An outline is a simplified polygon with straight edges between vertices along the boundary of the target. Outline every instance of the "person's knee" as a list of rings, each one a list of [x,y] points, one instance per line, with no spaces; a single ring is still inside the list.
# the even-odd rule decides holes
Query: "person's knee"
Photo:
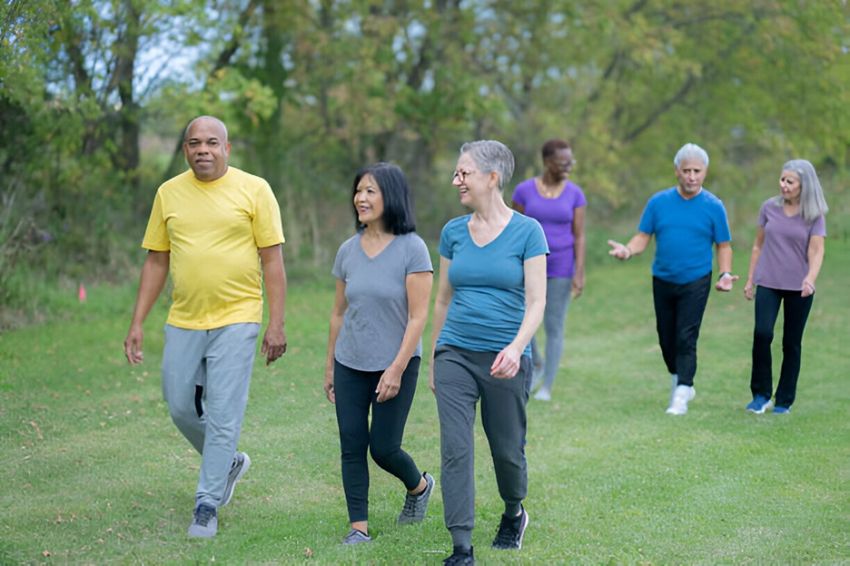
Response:
[[[400,446],[390,445],[378,445],[372,444],[370,447],[370,453],[372,458],[379,466],[384,467],[389,463],[400,450]]]

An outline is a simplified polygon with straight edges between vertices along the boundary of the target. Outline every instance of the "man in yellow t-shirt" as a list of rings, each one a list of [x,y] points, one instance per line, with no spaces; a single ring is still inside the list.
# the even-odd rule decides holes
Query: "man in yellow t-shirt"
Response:
[[[142,246],[149,251],[142,270],[136,303],[124,348],[129,364],[142,363],[143,323],[164,286],[170,271],[173,282],[173,301],[166,321],[163,360],[163,392],[174,424],[201,455],[202,460],[189,536],[207,538],[216,536],[218,509],[229,502],[236,484],[251,464],[247,454],[237,450],[263,311],[263,282],[268,300],[269,322],[263,337],[261,351],[269,365],[287,350],[284,322],[286,279],[281,247],[284,241],[279,206],[267,181],[227,165],[230,152],[226,126],[216,118],[203,115],[190,122],[185,131],[183,149],[190,169],[162,184],[157,191]]]

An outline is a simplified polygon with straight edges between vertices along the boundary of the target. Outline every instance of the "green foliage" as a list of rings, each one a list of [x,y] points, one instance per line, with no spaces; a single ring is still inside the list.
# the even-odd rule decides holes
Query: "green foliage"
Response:
[[[476,555],[483,564],[722,564],[769,563],[846,564],[850,535],[847,530],[850,493],[845,340],[849,309],[845,289],[850,272],[850,245],[827,242],[827,256],[805,337],[798,399],[790,416],[746,414],[753,310],[738,290],[711,296],[701,332],[696,398],[683,418],[664,415],[670,385],[656,344],[648,258],[642,255],[625,264],[609,262],[589,272],[585,293],[570,306],[565,357],[550,403],[530,402],[528,441],[530,525],[521,552],[506,552],[489,549],[502,509],[482,428],[476,423]],[[257,361],[240,445],[254,460],[229,506],[221,510],[219,535],[212,542],[186,539],[198,471],[198,457],[175,429],[162,402],[159,371],[165,301],[158,303],[146,325],[145,364],[129,367],[121,352],[134,294],[132,286],[92,288],[86,305],[74,304],[67,319],[0,335],[0,469],[5,485],[0,494],[0,564],[84,563],[369,564],[436,564],[451,551],[438,488],[424,523],[404,528],[393,524],[403,502],[403,487],[377,466],[371,469],[370,528],[374,543],[354,550],[339,544],[348,527],[339,469],[339,444],[334,412],[321,390],[329,310],[334,297],[331,277],[324,271],[313,284],[293,283],[286,310],[290,351],[270,368]],[[438,416],[423,370],[403,443],[419,466],[435,475],[440,488]],[[746,269],[747,254],[736,255],[738,273]]]
[[[234,146],[233,163],[269,180],[283,208],[288,260],[325,266],[350,227],[349,184],[355,170],[369,162],[388,159],[402,165],[414,188],[419,230],[434,239],[447,218],[462,212],[448,178],[461,142],[476,138],[497,138],[507,143],[517,155],[517,180],[540,172],[539,146],[548,137],[565,137],[573,143],[578,164],[573,177],[588,193],[590,222],[612,225],[636,214],[650,192],[672,184],[671,157],[688,140],[704,145],[713,159],[707,184],[729,205],[735,224],[749,226],[761,200],[775,189],[777,170],[788,157],[811,159],[826,180],[833,211],[843,210],[850,142],[850,57],[850,13],[845,2],[753,1],[610,0],[513,2],[502,0],[213,1],[87,0],[74,3],[36,0],[0,3],[0,114],[5,130],[0,145],[0,193],[14,196],[20,220],[52,236],[55,253],[23,255],[33,269],[112,273],[128,243],[111,244],[117,238],[138,242],[156,185],[185,167],[179,146],[183,126],[197,114],[215,114],[226,120]],[[2,241],[0,249],[24,249],[24,242]],[[49,256],[71,258],[61,266]]]

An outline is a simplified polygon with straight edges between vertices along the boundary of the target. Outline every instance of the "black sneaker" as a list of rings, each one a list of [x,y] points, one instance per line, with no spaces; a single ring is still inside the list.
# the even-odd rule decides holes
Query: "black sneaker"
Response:
[[[522,546],[523,535],[529,522],[529,517],[527,511],[522,507],[520,516],[512,517],[502,516],[499,528],[496,536],[491,547],[498,549],[520,549]]]
[[[194,511],[193,521],[188,530],[189,537],[210,538],[215,536],[217,532],[217,511],[214,507],[204,504],[199,504]]]
[[[453,554],[443,561],[444,566],[455,566],[474,565],[475,561],[473,553],[473,547],[466,548],[455,546],[453,549]]]

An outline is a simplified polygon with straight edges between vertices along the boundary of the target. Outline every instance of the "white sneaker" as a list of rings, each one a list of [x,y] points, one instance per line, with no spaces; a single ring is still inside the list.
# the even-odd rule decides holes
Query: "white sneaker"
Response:
[[[679,385],[675,389],[672,396],[670,405],[666,411],[667,414],[676,415],[683,415],[687,413],[688,407],[688,402],[695,397],[695,390],[693,386]]]
[[[535,400],[546,401],[551,401],[551,392],[545,386],[540,388],[534,396]]]

